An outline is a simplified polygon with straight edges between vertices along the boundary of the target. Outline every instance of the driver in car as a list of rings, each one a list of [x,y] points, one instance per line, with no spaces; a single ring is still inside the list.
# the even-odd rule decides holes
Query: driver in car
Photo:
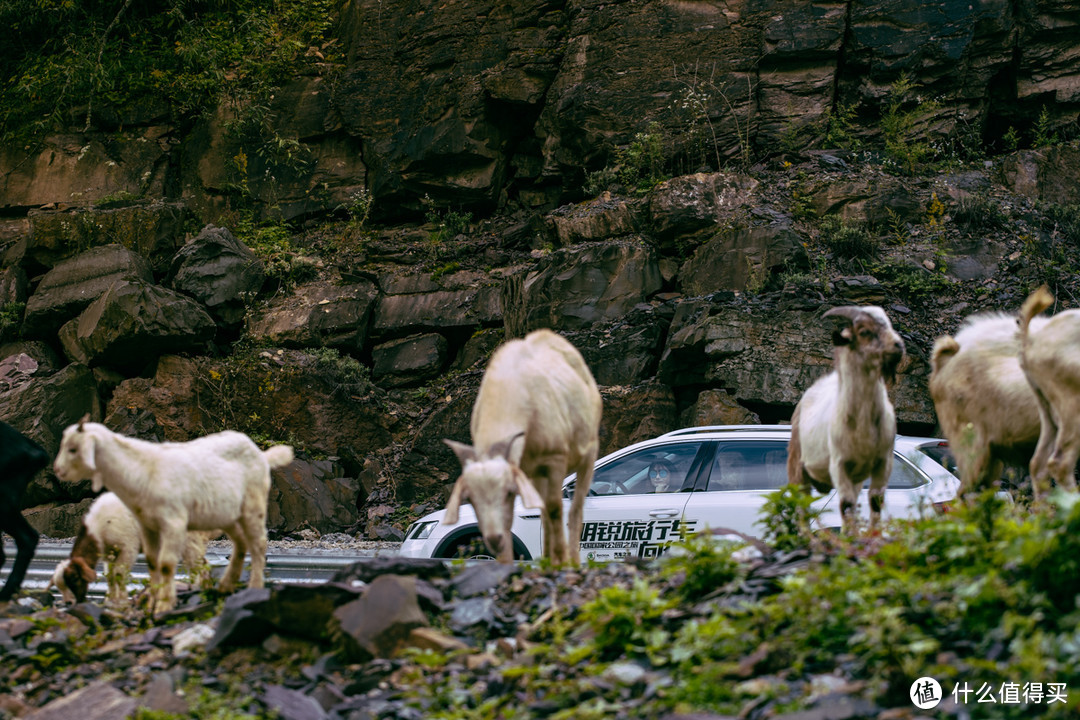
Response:
[[[668,492],[673,479],[674,471],[672,466],[665,461],[655,461],[650,465],[648,473],[649,479],[653,486],[653,492],[659,493]]]

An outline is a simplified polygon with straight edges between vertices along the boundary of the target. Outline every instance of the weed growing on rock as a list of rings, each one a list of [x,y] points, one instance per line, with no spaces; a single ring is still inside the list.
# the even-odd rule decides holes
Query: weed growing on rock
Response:
[[[823,219],[820,230],[820,240],[834,255],[837,260],[842,261],[872,260],[877,256],[880,246],[878,238],[863,225],[855,223],[847,223],[838,216],[832,215]]]

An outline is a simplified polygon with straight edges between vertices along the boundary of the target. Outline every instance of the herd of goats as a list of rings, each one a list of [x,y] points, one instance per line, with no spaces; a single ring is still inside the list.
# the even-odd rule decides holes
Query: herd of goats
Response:
[[[152,443],[118,434],[85,418],[65,429],[52,470],[61,481],[90,480],[97,497],[84,518],[69,559],[60,562],[52,581],[68,601],[83,601],[99,560],[107,560],[108,601],[126,603],[126,574],[141,547],[150,572],[150,613],[166,611],[177,605],[175,574],[179,561],[191,572],[202,563],[207,540],[224,532],[235,545],[218,590],[230,593],[238,584],[246,553],[251,555],[250,587],[263,587],[265,577],[270,470],[293,462],[293,449],[281,444],[262,450],[242,432],[225,431],[182,443]],[[578,563],[584,506],[598,452],[602,402],[596,382],[577,349],[555,331],[539,330],[499,346],[486,368],[471,416],[472,446],[446,439],[463,467],[449,497],[443,522],[456,523],[461,502],[472,503],[483,540],[502,563],[513,561],[511,530],[516,499],[542,513],[544,555],[555,565]],[[1080,309],[1040,316],[1054,301],[1045,286],[1026,298],[1018,314],[986,313],[967,318],[955,336],[938,337],[932,351],[929,389],[960,474],[962,495],[1000,479],[1004,463],[1028,463],[1035,500],[1045,497],[1051,482],[1073,491],[1080,443]],[[856,501],[864,481],[869,478],[870,530],[878,526],[892,461],[897,417],[888,395],[906,347],[883,310],[875,306],[844,306],[823,313],[833,322],[834,369],[808,388],[794,410],[787,462],[788,482],[823,492],[838,490],[845,533],[857,533]],[[18,552],[0,599],[8,601],[21,586],[39,537],[20,512],[22,491],[49,460],[45,449],[0,421],[0,529],[13,536]],[[562,480],[576,471],[576,487],[564,530]]]

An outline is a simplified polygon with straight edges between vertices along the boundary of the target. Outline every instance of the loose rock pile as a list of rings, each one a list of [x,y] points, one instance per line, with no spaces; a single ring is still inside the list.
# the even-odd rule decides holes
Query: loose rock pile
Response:
[[[327,583],[243,590],[221,602],[200,591],[182,592],[180,607],[152,623],[139,611],[120,613],[89,603],[60,608],[48,594],[36,593],[9,605],[0,616],[0,718],[111,720],[132,716],[138,707],[184,717],[205,717],[212,706],[261,717],[275,711],[282,720],[355,720],[429,717],[435,703],[445,703],[441,688],[468,688],[486,697],[512,695],[526,717],[545,717],[566,708],[563,696],[513,679],[534,662],[529,648],[556,618],[573,618],[576,610],[608,586],[628,587],[656,571],[656,565],[614,564],[578,570],[552,570],[482,563],[467,566],[389,556],[366,559],[346,568]],[[679,681],[663,669],[633,662],[614,662],[595,677],[575,680],[593,687],[587,694],[616,704],[623,716],[653,716],[665,688]],[[777,553],[761,545],[744,553],[750,566],[744,580],[718,600],[727,603],[748,601],[777,590],[779,578],[809,562],[806,551]],[[707,603],[666,615],[660,622],[671,627],[705,615]],[[754,658],[739,663],[743,679],[754,678]],[[548,668],[543,673],[566,678],[570,666]],[[833,677],[833,691],[847,686]]]

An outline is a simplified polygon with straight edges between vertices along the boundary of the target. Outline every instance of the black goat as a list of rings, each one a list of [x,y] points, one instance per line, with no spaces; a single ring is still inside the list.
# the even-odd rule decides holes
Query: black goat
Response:
[[[10,600],[20,587],[35,551],[39,535],[22,515],[21,508],[22,494],[37,472],[48,464],[49,456],[43,448],[7,424],[0,421],[0,529],[13,537],[17,550],[16,557],[9,576],[0,593],[0,602]],[[0,543],[0,569],[4,564],[5,556]]]

